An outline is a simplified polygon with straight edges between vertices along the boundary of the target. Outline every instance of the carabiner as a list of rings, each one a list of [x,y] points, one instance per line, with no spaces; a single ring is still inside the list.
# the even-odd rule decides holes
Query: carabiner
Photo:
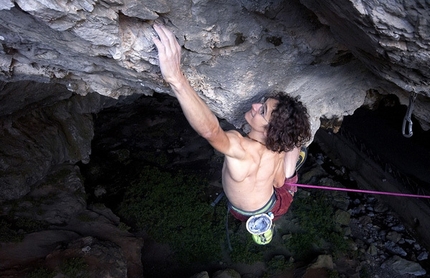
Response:
[[[403,120],[402,131],[403,136],[407,138],[408,138],[412,137],[413,133],[412,127],[413,125],[412,119],[411,119],[414,103],[416,99],[417,95],[417,93],[415,92],[411,92],[409,99],[409,103],[406,114]],[[406,130],[407,127],[407,133],[405,132]]]

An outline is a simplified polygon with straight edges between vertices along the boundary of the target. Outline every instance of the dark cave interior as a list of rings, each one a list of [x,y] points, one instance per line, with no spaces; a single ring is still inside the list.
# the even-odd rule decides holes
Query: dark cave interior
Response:
[[[211,147],[191,129],[181,111],[177,100],[171,96],[156,94],[152,97],[142,96],[133,102],[106,109],[97,114],[95,128],[95,135],[92,145],[92,154],[90,164],[79,164],[86,181],[85,186],[89,196],[88,203],[94,203],[101,202],[116,211],[118,202],[123,196],[125,185],[137,178],[140,169],[148,165],[160,165],[161,160],[165,169],[172,172],[185,170],[205,177],[213,181],[220,180],[220,167],[222,167],[222,158],[214,159],[210,157],[217,157]],[[370,110],[364,107],[357,109],[353,115],[345,117],[340,130],[337,135],[344,136],[346,132],[349,137],[354,136],[358,148],[365,146],[370,149],[379,162],[383,162],[418,184],[425,189],[421,193],[427,191],[430,179],[426,170],[430,164],[430,152],[428,143],[430,136],[430,131],[423,131],[414,119],[414,135],[410,138],[406,138],[402,135],[401,126],[406,110],[405,106],[395,101],[393,105],[380,105],[376,110]],[[92,193],[100,186],[107,189],[107,193],[102,196],[96,196]],[[310,144],[310,152],[319,152],[322,150],[315,144]],[[222,126],[226,129],[231,129],[235,127],[220,119]],[[126,164],[118,163],[120,155],[127,160]],[[355,183],[343,179],[343,183],[355,187]],[[215,187],[213,194],[218,194],[223,190],[219,187]],[[109,171],[100,172],[100,165]],[[162,131],[167,128],[168,132]],[[162,129],[157,128],[161,125]]]

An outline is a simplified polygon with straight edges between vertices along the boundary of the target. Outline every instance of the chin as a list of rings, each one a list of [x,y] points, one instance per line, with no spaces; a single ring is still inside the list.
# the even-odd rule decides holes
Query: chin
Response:
[[[245,113],[245,117],[244,117],[247,123],[248,123],[251,121],[249,120],[253,118],[251,111],[249,111]]]

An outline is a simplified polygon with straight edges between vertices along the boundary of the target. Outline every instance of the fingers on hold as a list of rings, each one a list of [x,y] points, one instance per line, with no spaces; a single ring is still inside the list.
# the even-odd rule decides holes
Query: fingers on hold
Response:
[[[157,46],[158,50],[162,49],[166,49],[166,50],[170,49],[175,50],[180,52],[181,47],[180,46],[174,34],[168,29],[164,26],[162,25],[154,24],[154,29],[158,35],[159,38],[155,38],[154,36],[153,41],[156,46]]]

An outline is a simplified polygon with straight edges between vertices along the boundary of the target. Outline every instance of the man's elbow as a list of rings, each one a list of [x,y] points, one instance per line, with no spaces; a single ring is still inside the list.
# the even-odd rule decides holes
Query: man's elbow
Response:
[[[200,132],[200,136],[201,136],[206,139],[206,140],[210,142],[216,140],[217,137],[218,139],[220,135],[223,131],[218,125],[217,127],[211,128],[209,128],[204,131]]]

